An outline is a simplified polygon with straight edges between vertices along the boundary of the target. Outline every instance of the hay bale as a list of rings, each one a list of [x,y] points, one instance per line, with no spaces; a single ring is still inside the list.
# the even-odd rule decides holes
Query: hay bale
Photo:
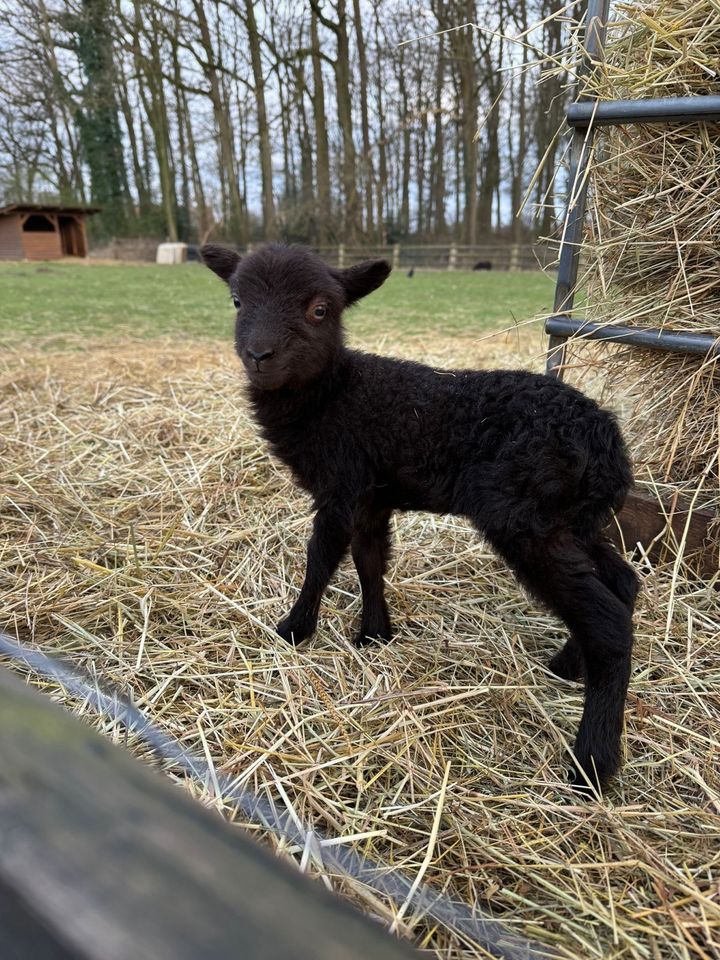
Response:
[[[590,162],[586,255],[578,286],[588,292],[584,309],[588,319],[604,323],[655,327],[720,335],[720,123],[676,122],[598,128]],[[653,486],[668,483],[720,505],[720,415],[720,368],[715,360],[612,347],[590,348],[584,345],[570,351],[571,379],[599,383],[604,398],[617,406],[620,396],[638,477]],[[717,93],[720,74],[720,7],[712,0],[658,0],[613,5],[604,59],[585,81],[585,91],[603,100]]]

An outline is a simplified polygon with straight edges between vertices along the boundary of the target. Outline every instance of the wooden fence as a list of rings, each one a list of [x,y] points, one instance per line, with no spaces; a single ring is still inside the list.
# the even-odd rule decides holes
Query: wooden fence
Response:
[[[436,244],[348,245],[342,243],[330,246],[312,248],[333,266],[347,266],[368,258],[383,258],[389,260],[395,270],[423,269],[442,270],[472,270],[477,263],[490,263],[492,270],[517,272],[552,268],[556,255],[555,247],[547,243],[513,244],[497,242],[474,245],[465,245],[454,243]],[[159,238],[123,238],[110,241],[104,246],[91,249],[90,259],[109,259],[154,262]],[[256,244],[237,245],[239,252],[249,252]],[[191,244],[194,254],[190,259],[197,259],[197,245]]]
[[[537,242],[533,244],[500,244],[464,245],[455,243],[443,244],[406,244],[353,246],[344,244],[312,248],[330,264],[340,267],[345,267],[369,258],[384,258],[391,262],[394,270],[424,269],[443,270],[472,270],[476,264],[489,264],[492,270],[516,272],[543,269],[551,266],[555,257],[555,251],[549,244]],[[251,250],[253,245],[249,245],[246,249]]]

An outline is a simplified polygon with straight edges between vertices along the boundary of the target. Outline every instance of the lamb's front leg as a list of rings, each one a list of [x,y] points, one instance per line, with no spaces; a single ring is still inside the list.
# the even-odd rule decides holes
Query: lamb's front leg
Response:
[[[330,506],[319,508],[314,520],[314,530],[308,545],[306,576],[299,596],[288,615],[276,627],[277,633],[289,643],[299,644],[315,631],[321,599],[328,584],[349,546],[352,533],[352,512]]]
[[[351,543],[352,555],[360,581],[362,593],[362,615],[360,629],[355,641],[356,646],[361,646],[376,640],[387,642],[391,640],[391,627],[384,594],[384,580],[389,552],[389,528],[391,511],[387,509],[368,509],[360,512],[356,518]]]

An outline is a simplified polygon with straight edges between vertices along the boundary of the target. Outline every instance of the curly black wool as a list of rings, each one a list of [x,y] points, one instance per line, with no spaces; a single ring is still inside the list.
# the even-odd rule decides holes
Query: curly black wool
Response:
[[[372,260],[344,269],[331,268],[313,253],[298,247],[269,243],[242,260],[236,252],[212,244],[201,249],[204,262],[228,284],[237,309],[236,348],[247,372],[250,399],[259,424],[274,453],[290,467],[297,482],[313,495],[316,512],[308,553],[306,578],[295,605],[276,630],[285,640],[298,644],[314,632],[322,596],[343,555],[350,549],[359,575],[364,606],[357,644],[392,638],[384,591],[391,514],[395,510],[422,510],[466,516],[510,566],[525,587],[567,623],[571,637],[549,665],[560,677],[585,680],[585,706],[574,749],[579,768],[572,773],[580,789],[605,784],[617,769],[632,650],[632,616],[637,589],[636,573],[601,535],[613,512],[620,508],[633,481],[629,459],[616,419],[584,394],[554,379],[523,371],[443,370],[348,349],[343,343],[342,310],[381,285],[391,270],[385,260]]]

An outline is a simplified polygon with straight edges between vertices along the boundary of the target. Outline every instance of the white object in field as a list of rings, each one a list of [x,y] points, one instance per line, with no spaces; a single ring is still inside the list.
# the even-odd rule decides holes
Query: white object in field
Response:
[[[177,264],[187,262],[187,243],[162,243],[157,246],[156,262],[159,264]]]

